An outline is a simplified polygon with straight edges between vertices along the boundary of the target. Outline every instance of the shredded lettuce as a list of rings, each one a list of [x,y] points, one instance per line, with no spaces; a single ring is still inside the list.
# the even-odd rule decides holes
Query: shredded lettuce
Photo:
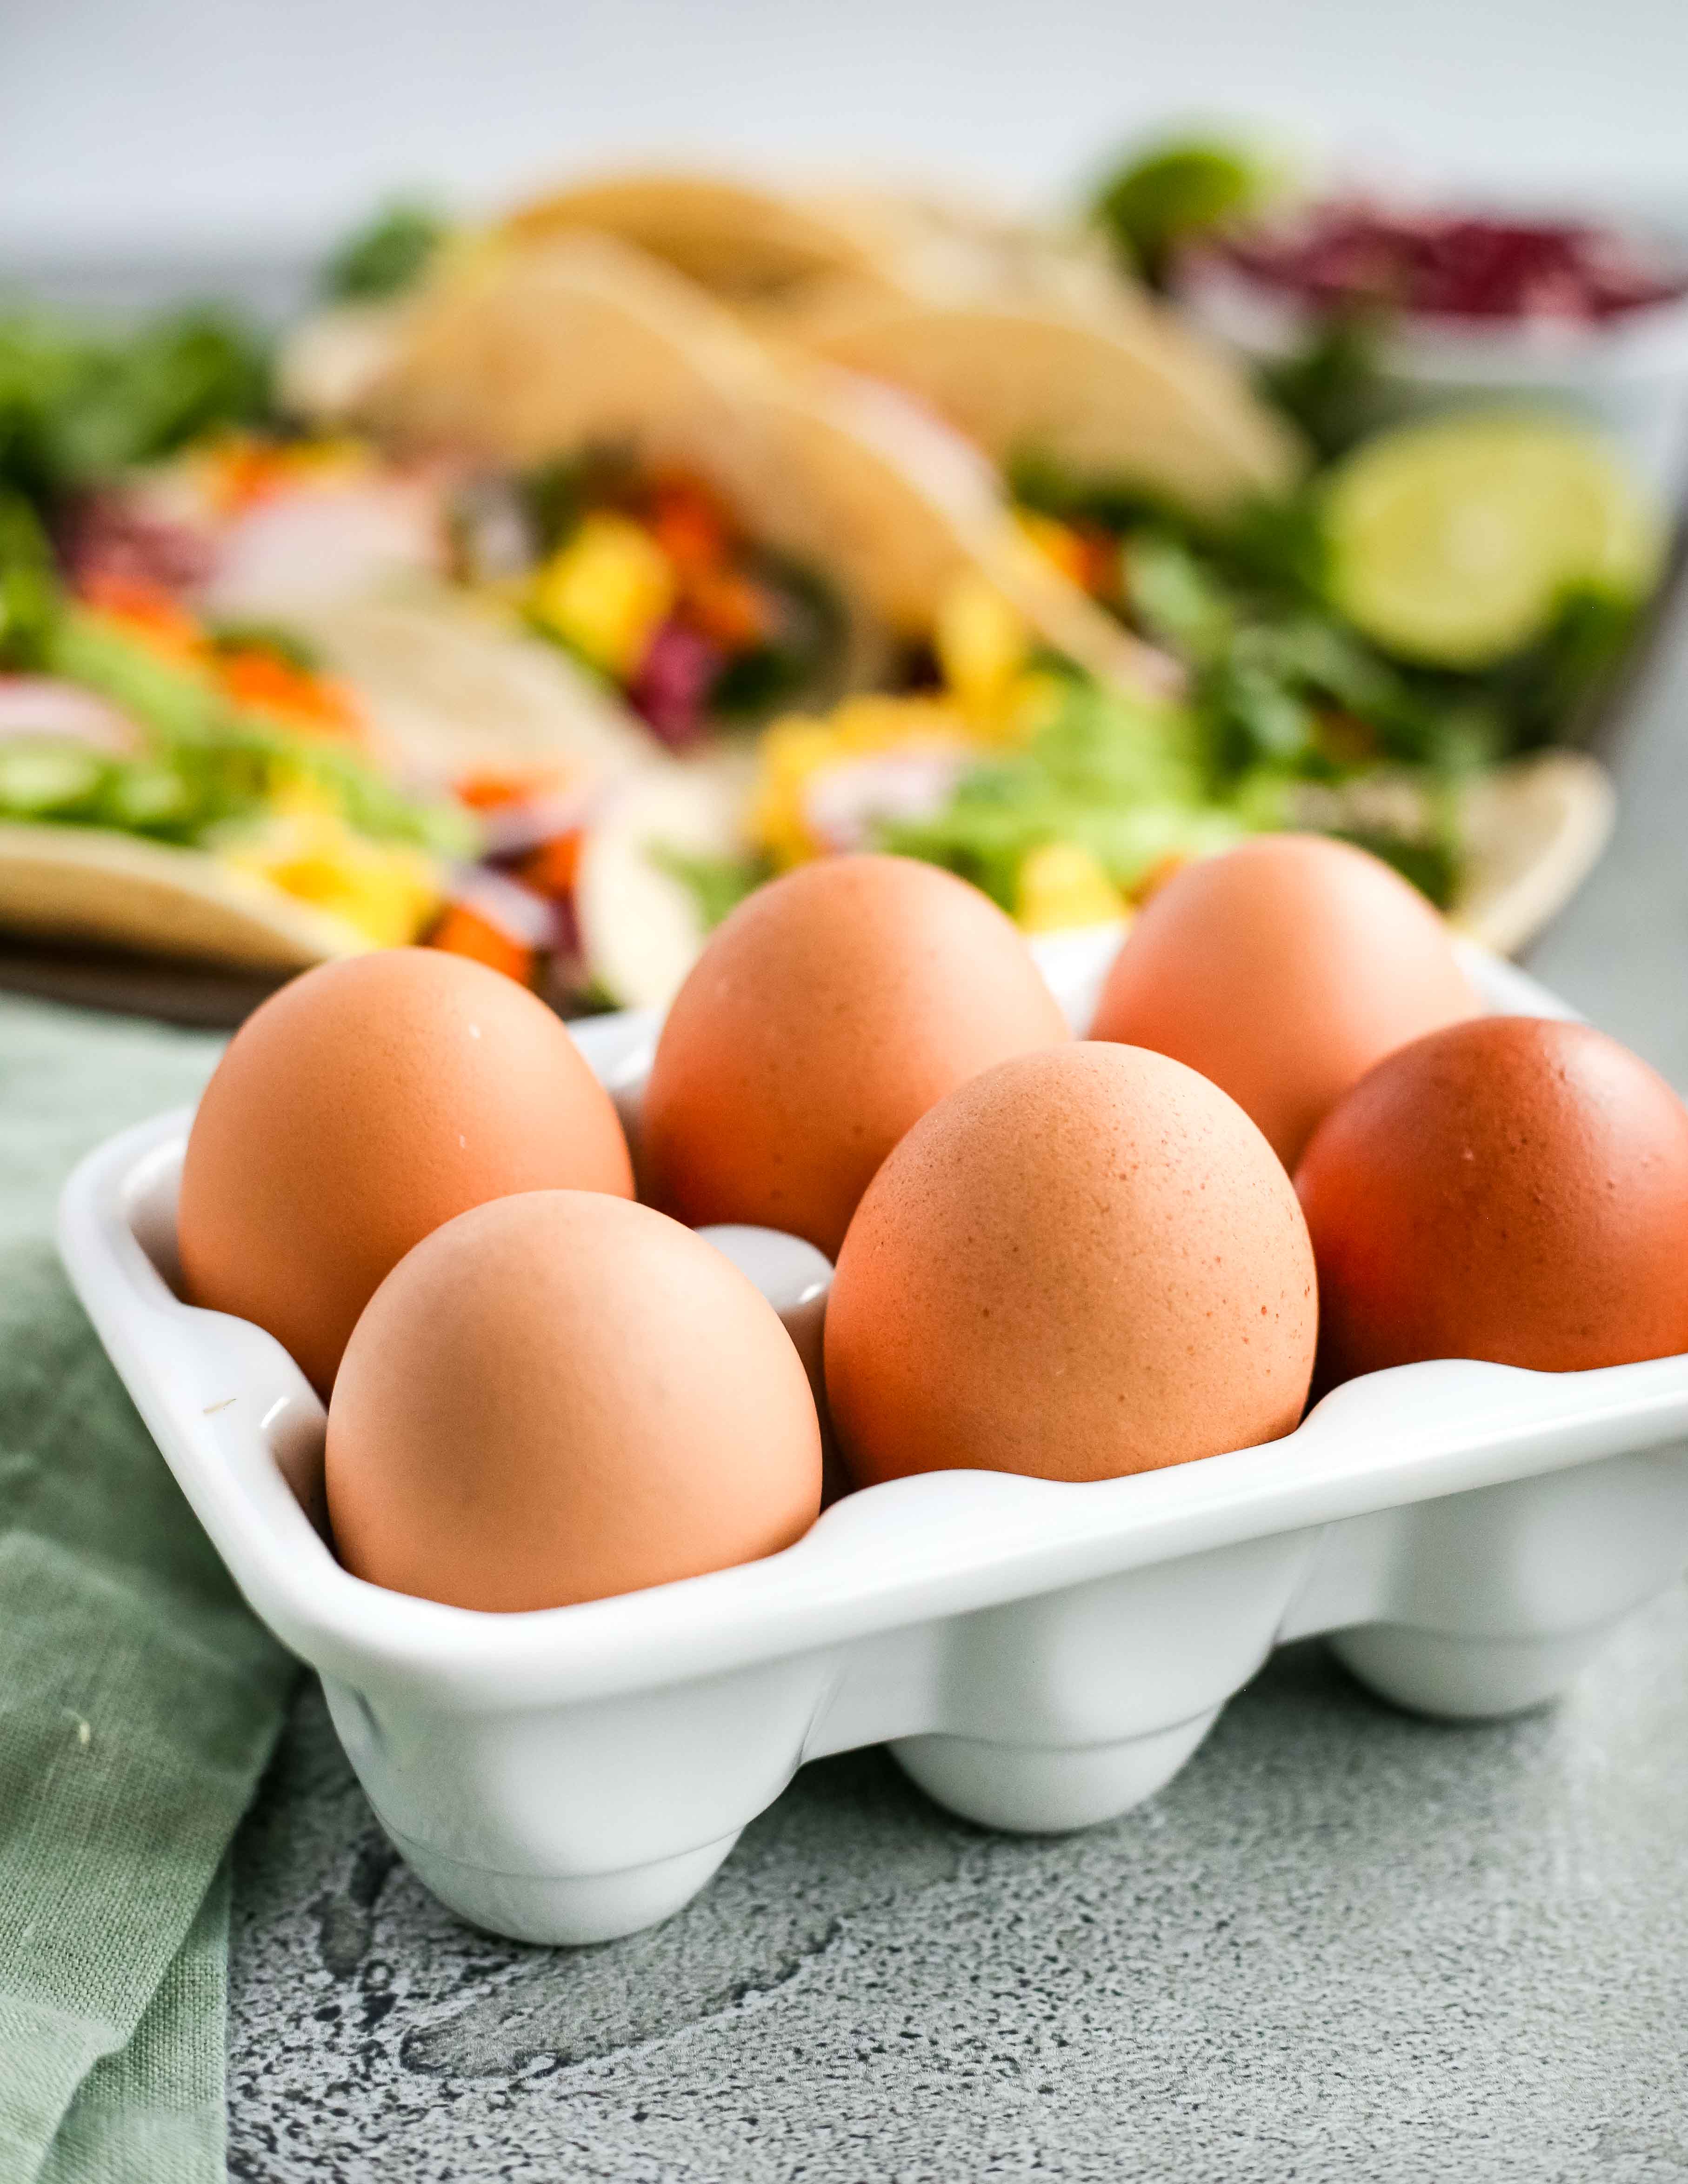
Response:
[[[32,507],[21,495],[0,487],[0,671],[19,671],[40,668],[45,660],[58,610],[58,586],[50,545]]]
[[[1207,792],[1191,717],[1178,709],[1142,705],[1089,682],[1071,682],[1056,716],[1018,749],[983,761],[964,775],[948,805],[933,818],[885,825],[878,846],[944,866],[976,884],[1011,913],[1016,907],[1020,870],[1031,851],[1052,843],[1075,843],[1089,851],[1118,887],[1130,893],[1167,857],[1195,855],[1227,846],[1245,830],[1234,813]]]
[[[290,733],[230,701],[210,682],[159,658],[97,617],[70,605],[56,615],[38,664],[42,671],[76,684],[106,699],[148,733],[145,750],[133,756],[107,755],[47,736],[16,738],[0,745],[0,816],[103,826],[185,845],[203,845],[294,799],[327,809],[371,839],[409,843],[448,857],[474,854],[475,825],[458,807],[413,799],[351,751],[328,741]]]

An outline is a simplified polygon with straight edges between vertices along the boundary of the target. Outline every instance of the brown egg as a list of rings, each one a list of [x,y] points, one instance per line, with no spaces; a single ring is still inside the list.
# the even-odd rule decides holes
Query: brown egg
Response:
[[[1090,1035],[1154,1049],[1201,1071],[1244,1106],[1291,1171],[1319,1120],[1345,1090],[1387,1053],[1435,1028],[1478,1012],[1480,1003],[1458,965],[1446,924],[1422,896],[1382,861],[1351,846],[1321,838],[1282,835],[1254,839],[1221,856],[1187,866],[1152,898],[1129,933],[1108,977]]]
[[[851,1215],[878,1166],[913,1122],[956,1086],[1006,1057],[1068,1039],[1066,1022],[1017,928],[980,892],[942,870],[904,858],[865,855],[823,860],[787,875],[741,904],[712,938],[676,998],[661,1034],[641,1115],[646,1195],[688,1224],[743,1223],[786,1229],[835,1257]]]
[[[941,1468],[985,1468],[1080,1481],[1162,1467],[1282,1436],[1300,1419],[1313,1361],[1318,1317],[1311,1248],[1290,1180],[1260,1133],[1230,1099],[1183,1065],[1139,1050],[1087,1042],[1006,1062],[952,1094],[911,1129],[876,1177],[844,1240],[824,1330],[827,1390],[840,1443],[858,1484]]]
[[[421,1237],[467,1208],[512,1192],[561,1186],[632,1195],[631,1163],[618,1117],[560,1021],[532,993],[484,966],[439,951],[404,948],[323,966],[290,983],[255,1012],[232,1039],[201,1099],[187,1150],[178,1210],[178,1237],[187,1295],[192,1302],[253,1320],[276,1335],[325,1396],[358,1316],[385,1275]]]
[[[567,1604],[698,1574],[772,1553],[799,1538],[817,1515],[821,1485],[820,1430],[805,1371],[777,1314],[748,1279],[710,1244],[653,1210],[604,1195],[551,1190],[499,1200],[453,1219],[409,1252],[381,1286],[352,1335],[333,1394],[327,1432],[326,1487],[334,1538],[345,1566],[374,1584],[463,1607],[506,1612]]]
[[[1407,1046],[1380,1063],[1331,1112],[1310,1145],[1295,1178],[1316,1251],[1322,1301],[1321,1386],[1387,1366],[1437,1357],[1474,1357],[1554,1372],[1603,1366],[1688,1351],[1688,1112],[1669,1085],[1630,1051],[1582,1023],[1491,1016],[1447,1028]]]

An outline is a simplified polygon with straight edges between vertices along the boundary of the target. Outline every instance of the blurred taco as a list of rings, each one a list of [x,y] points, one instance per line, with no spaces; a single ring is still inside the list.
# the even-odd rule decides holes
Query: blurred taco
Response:
[[[1095,237],[1016,223],[979,209],[893,192],[808,195],[678,171],[606,178],[542,197],[517,209],[499,231],[504,243],[528,247],[563,235],[596,232],[619,238],[666,262],[770,332],[905,390],[969,437],[1000,466],[1033,457],[1116,490],[1127,484],[1205,510],[1291,483],[1302,459],[1293,433],[1256,398],[1241,374],[1173,314],[1111,265]]]
[[[895,304],[954,304],[983,300],[1097,298],[1117,287],[1111,260],[1094,234],[1018,221],[976,200],[872,188],[799,192],[716,173],[650,170],[602,176],[529,200],[506,216],[494,232],[523,245],[580,232],[608,235],[664,261],[766,332],[791,332]]]
[[[926,644],[945,593],[958,580],[982,576],[996,583],[1039,637],[1103,678],[1147,688],[1166,683],[1167,662],[1025,555],[989,469],[963,442],[889,393],[845,375],[779,361],[707,296],[657,261],[603,236],[582,235],[460,259],[413,305],[401,343],[364,403],[367,422],[389,443],[479,463],[488,475],[484,576],[510,590],[524,582],[529,615],[632,695],[646,642],[684,632],[720,650],[786,650],[790,657],[726,677],[726,714],[759,679],[769,687],[752,711],[790,699],[798,677],[843,688],[898,679],[911,650]],[[498,479],[517,489],[499,502]]]
[[[278,971],[419,937],[439,911],[450,859],[473,851],[476,830],[460,808],[405,793],[366,755],[356,696],[259,632],[214,632],[159,595],[137,593],[97,608],[58,599],[33,632],[27,656],[14,644],[0,674],[0,925],[38,937],[81,941]]]

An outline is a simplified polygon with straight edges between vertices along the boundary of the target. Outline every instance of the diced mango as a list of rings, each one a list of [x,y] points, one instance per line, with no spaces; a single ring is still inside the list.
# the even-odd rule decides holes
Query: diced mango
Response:
[[[249,835],[228,844],[218,853],[231,867],[258,876],[292,897],[338,917],[378,946],[403,945],[415,939],[439,906],[439,877],[432,859],[413,845],[370,840],[326,813],[297,811],[275,816]]]
[[[532,614],[593,663],[622,682],[636,671],[656,630],[674,605],[677,582],[672,564],[647,532],[629,518],[605,511],[588,515],[568,540],[543,564],[534,577],[528,600]]]
[[[1029,649],[1028,632],[1021,614],[983,577],[970,572],[955,579],[940,602],[933,632],[933,648],[946,686],[968,710],[989,717],[1000,710],[1025,666]]]
[[[1016,885],[1016,918],[1023,931],[1041,933],[1111,922],[1127,915],[1127,901],[1093,852],[1078,844],[1053,841],[1028,853],[1020,867]]]

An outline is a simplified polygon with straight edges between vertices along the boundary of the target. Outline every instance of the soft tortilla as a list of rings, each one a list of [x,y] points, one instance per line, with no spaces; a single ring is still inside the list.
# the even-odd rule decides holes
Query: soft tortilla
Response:
[[[1584,752],[1551,749],[1509,763],[1478,777],[1465,797],[1462,816],[1468,860],[1466,878],[1451,912],[1451,921],[1462,930],[1501,956],[1517,953],[1545,928],[1571,899],[1602,855],[1616,819],[1616,794],[1610,777],[1596,760]]]
[[[666,263],[766,332],[824,322],[837,315],[898,301],[939,304],[987,299],[1101,297],[1118,287],[1118,276],[1099,237],[1016,220],[973,200],[871,187],[805,192],[703,171],[667,170],[600,177],[530,201],[509,215],[495,233],[523,244],[583,232],[607,234]]]
[[[1221,361],[1195,343],[1162,312],[1144,300],[1093,312],[1051,303],[894,306],[811,332],[810,346],[833,361],[897,385],[944,417],[1005,465],[1027,455],[1050,460],[1079,482],[1141,488],[1200,510],[1217,510],[1248,494],[1282,492],[1294,483],[1302,460],[1292,435]]]
[[[1204,510],[1292,484],[1305,458],[1291,432],[1254,396],[1240,370],[1173,312],[1117,273],[1094,238],[1017,224],[975,208],[883,192],[816,197],[678,171],[610,178],[548,195],[511,214],[501,233],[523,245],[595,230],[660,259],[743,314],[760,331],[902,387],[973,439],[1000,465],[1028,454],[1057,461],[1083,480],[1141,485]]]
[[[504,626],[445,586],[413,584],[397,593],[293,610],[288,625],[309,640],[335,671],[354,685],[380,760],[408,783],[438,794],[472,773],[549,776],[563,791],[588,788],[642,765],[651,755],[651,739],[622,707],[560,650]]]
[[[695,895],[682,879],[665,870],[652,853],[658,847],[694,856],[731,859],[747,849],[743,822],[754,766],[738,754],[715,754],[692,760],[657,760],[624,780],[609,794],[584,843],[576,883],[575,906],[585,959],[594,979],[621,1006],[666,1006],[703,945],[707,933]]]
[[[208,854],[100,829],[52,824],[0,822],[0,928],[59,941],[71,940],[257,970],[292,970],[370,950],[373,943],[345,922],[292,898],[256,875],[232,869]]]
[[[711,292],[735,302],[788,298],[811,282],[846,275],[874,284],[879,254],[849,219],[786,193],[730,178],[699,174],[638,173],[613,176],[549,193],[519,208],[502,223],[502,233],[521,243],[548,242],[567,234],[593,232],[616,237],[663,261]]]

